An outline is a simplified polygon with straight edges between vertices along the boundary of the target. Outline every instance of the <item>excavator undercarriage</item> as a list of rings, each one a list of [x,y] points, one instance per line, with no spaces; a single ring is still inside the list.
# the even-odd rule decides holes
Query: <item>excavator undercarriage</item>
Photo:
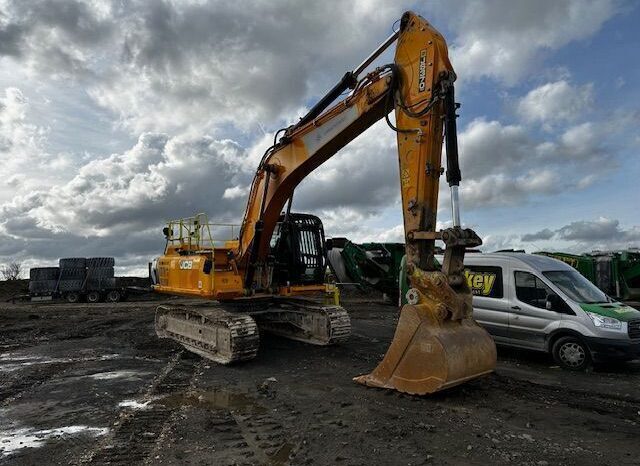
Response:
[[[158,307],[156,311],[155,326],[157,335],[162,338],[170,338],[180,343],[188,350],[217,363],[226,364],[253,359],[257,354],[259,347],[259,334],[256,322],[250,315],[230,312],[221,307],[209,305],[203,306],[170,306],[164,305]]]
[[[216,303],[204,303],[200,305],[162,305],[157,308],[155,325],[157,335],[162,338],[170,338],[180,343],[187,349],[201,356],[221,364],[229,364],[253,359],[257,354],[259,346],[259,330],[306,343],[324,346],[346,341],[350,337],[351,327],[349,315],[344,308],[334,305],[324,305],[292,299],[263,301],[260,306],[240,307],[232,304]]]

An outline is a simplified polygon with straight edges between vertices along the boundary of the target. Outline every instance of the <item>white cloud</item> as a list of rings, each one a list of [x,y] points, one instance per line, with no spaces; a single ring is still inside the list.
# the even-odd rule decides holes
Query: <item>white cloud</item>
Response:
[[[30,105],[29,100],[18,88],[10,87],[4,90],[4,96],[0,95],[0,163],[2,167],[5,183],[0,184],[0,198],[9,197],[16,193],[16,188],[26,189],[51,185],[61,181],[64,177],[64,171],[69,168],[70,161],[65,154],[49,154],[46,149],[46,142],[49,132],[48,128],[37,126],[29,121]]]
[[[190,139],[172,138],[159,134],[143,134],[136,145],[128,151],[91,161],[79,169],[77,175],[66,184],[17,196],[0,207],[0,228],[7,235],[17,238],[25,238],[67,234],[106,237],[112,237],[158,226],[159,221],[204,211],[210,213],[214,218],[237,219],[243,203],[234,198],[224,197],[225,190],[246,183],[247,176],[240,167],[245,151],[232,141],[207,138]]]
[[[240,186],[238,185],[233,187],[225,189],[223,195],[223,199],[230,199],[243,198],[248,194],[250,186]]]
[[[565,250],[569,252],[582,253],[596,250],[611,251],[640,246],[640,226],[632,226],[624,229],[619,220],[605,217],[600,217],[594,220],[580,220],[574,221],[555,229],[546,228],[537,232],[524,234],[520,238],[522,243],[539,248],[538,243],[545,248],[555,250]]]
[[[590,221],[579,221],[573,222],[558,229],[557,233],[560,238],[564,240],[583,242],[598,242],[609,241],[617,243],[621,241],[640,241],[640,228],[636,227],[626,230],[621,229],[619,220],[601,217],[596,220]]]
[[[463,179],[461,186],[465,208],[475,208],[500,205],[511,205],[525,202],[533,196],[554,194],[575,189],[585,189],[607,176],[616,168],[616,136],[619,132],[632,127],[632,119],[620,115],[605,123],[584,122],[568,127],[557,137],[540,140],[532,136],[531,128],[521,124],[504,124],[498,121],[489,121],[479,118],[472,121],[459,133],[460,157]],[[448,193],[443,179],[441,185],[441,206],[448,202]]]
[[[470,209],[489,205],[513,205],[521,203],[534,195],[547,195],[566,190],[570,185],[567,180],[563,180],[557,173],[551,170],[531,170],[519,176],[515,175],[508,175],[503,173],[486,176],[477,180],[467,180],[461,187],[465,207]]]
[[[4,0],[0,9],[4,25],[0,50],[0,54],[18,58],[26,68],[35,73],[46,73],[51,77],[70,78],[83,78],[93,76],[92,63],[95,59],[93,47],[99,46],[109,40],[114,29],[113,17],[107,14],[104,2],[85,2],[74,0],[34,0],[27,2]]]
[[[482,249],[487,252],[503,249],[523,249],[529,253],[542,250],[566,252],[576,254],[581,254],[596,251],[616,251],[640,247],[640,226],[623,227],[619,220],[605,217],[600,217],[594,220],[577,220],[556,228],[546,228],[532,233],[518,234],[512,232],[500,234],[491,234],[484,237]]]
[[[37,158],[42,151],[42,142],[46,136],[46,129],[37,127],[27,122],[26,118],[28,106],[28,100],[18,88],[11,87],[4,90],[4,97],[0,97],[0,155],[3,164],[16,163],[18,158]]]
[[[383,230],[379,232],[372,235],[367,236],[367,241],[376,242],[405,242],[405,237],[404,226],[402,223],[391,228]]]
[[[400,196],[396,139],[396,135],[384,121],[379,121],[353,141],[305,179],[300,185],[294,198],[294,206],[308,210],[347,207],[357,207],[378,211],[381,207],[394,203]]]
[[[537,232],[526,234],[522,236],[522,241],[527,242],[541,240],[548,240],[554,237],[555,233],[551,230],[547,228],[544,229]]]
[[[78,80],[98,103],[117,114],[121,124],[135,134],[147,131],[188,132],[193,136],[205,132],[221,136],[230,128],[250,133],[263,123],[272,130],[294,113],[306,99],[321,95],[335,83],[342,74],[363,59],[375,45],[388,35],[392,23],[404,10],[403,6],[381,0],[343,2],[336,0],[314,3],[302,3],[289,0],[274,2],[254,0],[239,3],[214,0],[193,2],[135,1],[122,3],[82,2],[71,0],[36,0],[31,2],[5,1],[3,10],[6,27],[0,29],[0,56],[11,57],[13,66],[20,66],[50,79]]]
[[[535,145],[524,127],[519,125],[504,125],[497,121],[487,121],[481,117],[469,123],[459,134],[460,158],[461,167],[464,179],[477,179],[488,174],[502,173],[514,166],[518,166],[534,155]]]
[[[581,86],[573,86],[566,80],[559,81],[545,84],[532,90],[518,102],[517,107],[518,112],[525,121],[532,122],[538,122],[547,127],[555,123],[563,121],[573,121],[583,117],[593,104],[593,84],[588,84]]]
[[[451,47],[452,60],[462,80],[470,80],[491,77],[511,85],[515,83],[541,63],[541,53],[558,49],[574,41],[586,39],[598,31],[618,10],[618,2],[614,0],[539,0],[534,2],[527,0],[489,0],[482,2],[471,2],[457,0],[447,2],[441,7],[454,14],[449,15],[451,25],[457,35]]]
[[[516,250],[525,249],[523,245],[520,241],[519,236],[515,234],[490,234],[482,237],[483,244],[481,245],[479,249],[485,252],[493,252],[501,250],[515,249]],[[526,252],[533,252],[527,249]]]
[[[570,150],[575,157],[584,158],[596,152],[600,152],[599,148],[603,130],[599,129],[593,122],[586,122],[569,128],[562,134],[561,143],[565,149]]]

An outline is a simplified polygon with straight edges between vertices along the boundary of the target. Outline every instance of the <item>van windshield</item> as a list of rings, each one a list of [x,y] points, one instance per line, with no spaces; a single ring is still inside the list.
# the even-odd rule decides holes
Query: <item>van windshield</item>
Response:
[[[591,304],[611,302],[610,298],[577,271],[547,271],[542,274],[567,295],[571,299],[578,303]]]

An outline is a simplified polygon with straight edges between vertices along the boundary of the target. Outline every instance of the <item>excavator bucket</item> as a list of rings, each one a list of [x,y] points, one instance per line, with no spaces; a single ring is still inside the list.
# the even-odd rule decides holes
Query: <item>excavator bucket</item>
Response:
[[[457,321],[447,320],[441,322],[429,315],[424,305],[407,305],[402,308],[393,340],[384,358],[372,373],[356,377],[355,381],[361,384],[374,387],[393,389],[406,393],[422,395],[437,392],[491,372],[495,369],[496,353],[494,342],[484,329],[469,318]]]
[[[356,382],[367,386],[392,389],[411,394],[423,395],[440,391],[492,372],[496,363],[496,350],[494,342],[487,332],[472,319],[469,311],[461,318],[452,318],[450,307],[430,298],[419,304],[407,304],[403,306],[393,340],[384,358],[372,373],[354,378]],[[455,303],[464,310],[470,309],[470,302],[466,305],[467,296]]]

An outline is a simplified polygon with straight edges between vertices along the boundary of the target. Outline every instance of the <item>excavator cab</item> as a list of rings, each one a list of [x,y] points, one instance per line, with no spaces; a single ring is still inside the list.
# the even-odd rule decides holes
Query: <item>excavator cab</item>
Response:
[[[318,284],[324,284],[327,259],[326,260],[325,237],[322,222],[318,217],[310,214],[296,213],[288,213],[281,215],[272,236],[270,244],[271,250],[270,255],[273,262],[273,283],[278,286]]]

